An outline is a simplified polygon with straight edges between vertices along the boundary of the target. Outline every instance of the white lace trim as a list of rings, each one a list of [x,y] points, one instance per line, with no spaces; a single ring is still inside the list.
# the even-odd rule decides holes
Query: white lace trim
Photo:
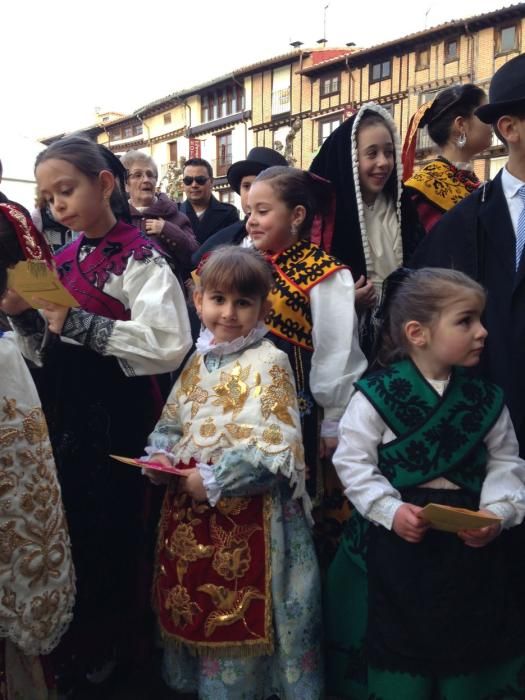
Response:
[[[214,336],[207,328],[203,328],[196,342],[196,352],[203,356],[209,353],[220,356],[227,355],[239,352],[252,345],[264,337],[268,332],[268,328],[260,321],[257,326],[251,330],[247,336],[241,336],[232,341],[215,344]]]

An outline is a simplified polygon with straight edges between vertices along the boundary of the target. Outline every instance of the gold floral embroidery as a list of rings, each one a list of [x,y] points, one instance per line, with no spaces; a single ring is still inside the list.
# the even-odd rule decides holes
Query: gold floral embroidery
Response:
[[[188,367],[182,372],[181,379],[181,384],[178,397],[185,395],[185,403],[191,403],[191,417],[194,418],[200,409],[206,402],[208,398],[208,392],[199,386],[200,379],[199,368],[199,360],[197,356],[190,362]]]
[[[220,383],[214,387],[216,398],[212,405],[222,406],[224,413],[232,412],[234,418],[243,408],[249,395],[249,388],[246,382],[250,372],[251,367],[249,366],[242,368],[239,362],[236,362],[231,373],[221,371]]]
[[[212,437],[218,431],[215,424],[213,418],[209,417],[201,426],[199,431],[201,436],[206,438],[207,437]]]
[[[3,396],[1,420],[6,425],[0,426],[0,508],[2,515],[0,530],[0,580],[2,584],[1,606],[12,613],[11,626],[17,630],[32,630],[25,644],[32,640],[33,650],[26,653],[36,653],[47,644],[69,620],[74,598],[74,574],[70,557],[69,541],[45,418],[40,407],[20,408],[21,400]]]
[[[270,444],[277,445],[283,442],[283,435],[281,430],[277,424],[272,424],[263,431],[263,440]]]
[[[176,527],[169,540],[165,545],[169,555],[173,558],[177,558],[177,574],[179,583],[182,583],[184,575],[187,572],[188,564],[202,558],[206,558],[213,555],[214,547],[210,545],[209,546],[201,545],[197,541],[192,527],[185,523],[181,523]]]
[[[15,420],[17,412],[16,407],[16,399],[9,399],[5,396],[3,397],[4,405],[3,409],[4,416],[4,420]]]
[[[198,604],[191,600],[187,589],[181,585],[177,585],[169,591],[165,604],[166,609],[170,611],[171,616],[175,625],[184,627],[193,623],[193,618],[195,614],[202,611]]]
[[[205,636],[210,637],[218,626],[225,626],[233,624],[239,620],[243,620],[246,627],[245,614],[252,600],[257,599],[264,600],[265,596],[256,588],[252,586],[248,586],[240,590],[231,590],[223,586],[219,586],[209,583],[200,586],[197,590],[208,594],[212,599],[217,609],[208,616],[205,623]]]
[[[250,437],[253,431],[253,428],[245,425],[233,423],[227,423],[225,426],[227,430],[231,435],[235,439],[244,439]]]
[[[269,372],[273,382],[263,390],[261,398],[262,413],[264,418],[268,419],[272,414],[284,423],[293,426],[294,424],[289,409],[294,407],[296,399],[294,387],[290,381],[288,372],[284,368],[274,365]]]
[[[235,525],[231,530],[227,531],[217,524],[216,516],[212,515],[210,522],[210,529],[212,541],[215,546],[215,553],[212,561],[212,565],[215,571],[226,580],[231,581],[244,576],[250,567],[251,555],[248,541],[253,534],[262,529],[259,525],[252,524],[248,525]]]
[[[248,507],[250,503],[250,499],[241,497],[224,498],[219,500],[215,507],[222,514],[226,516],[231,515],[237,515]]]

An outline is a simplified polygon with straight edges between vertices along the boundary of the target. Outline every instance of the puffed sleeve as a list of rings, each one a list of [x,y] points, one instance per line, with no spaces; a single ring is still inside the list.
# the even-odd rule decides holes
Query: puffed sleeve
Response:
[[[158,256],[146,262],[130,259],[124,273],[119,279],[118,297],[130,311],[130,321],[113,320],[93,314],[81,309],[71,309],[62,331],[62,336],[87,346],[101,354],[116,357],[124,373],[128,376],[157,374],[177,369],[191,346],[190,327],[183,293],[176,278],[163,257]],[[111,294],[112,290],[109,286],[103,290]]]
[[[525,461],[519,457],[519,446],[508,410],[505,406],[500,417],[486,437],[485,442],[488,452],[486,475],[483,483],[480,500],[480,508],[489,510],[503,519],[503,527],[508,528],[519,524],[523,521],[525,514]]]
[[[339,270],[311,289],[310,297],[313,326],[313,344],[314,348],[310,378],[310,387],[316,402],[324,408],[323,436],[335,436],[337,432],[337,423],[343,414],[353,393],[353,386],[367,368],[367,361],[359,345],[357,322],[354,304],[354,285],[351,273],[347,270]],[[330,434],[328,424],[332,424],[334,429]]]
[[[402,502],[400,493],[396,490],[378,469],[378,447],[382,442],[383,437],[387,427],[371,403],[358,391],[353,397],[339,425],[339,442],[333,457],[333,462],[347,497],[362,515],[375,523],[391,529],[395,513]]]

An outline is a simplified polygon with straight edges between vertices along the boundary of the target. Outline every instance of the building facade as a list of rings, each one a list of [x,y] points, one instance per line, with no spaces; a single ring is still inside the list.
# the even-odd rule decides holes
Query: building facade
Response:
[[[403,139],[411,116],[419,107],[447,85],[472,81],[487,90],[493,73],[505,62],[524,51],[525,3],[447,23],[363,50],[355,47],[303,49],[297,45],[288,53],[240,68],[232,73],[172,94],[141,107],[131,115],[104,114],[94,126],[80,131],[119,154],[131,149],[145,150],[158,164],[161,186],[165,190],[169,173],[190,157],[203,157],[213,165],[216,194],[220,199],[238,204],[238,197],[231,192],[225,177],[229,164],[244,158],[252,146],[265,146],[279,150],[297,167],[308,168],[320,145],[338,125],[365,102],[376,101],[391,112]],[[492,146],[475,161],[474,167],[481,180],[490,178],[506,160],[504,150],[495,137]],[[423,129],[417,142],[416,167],[432,157],[434,147]],[[60,136],[42,141],[48,144]]]

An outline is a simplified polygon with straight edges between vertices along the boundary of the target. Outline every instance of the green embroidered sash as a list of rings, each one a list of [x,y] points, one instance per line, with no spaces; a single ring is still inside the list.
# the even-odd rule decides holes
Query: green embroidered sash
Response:
[[[484,439],[498,418],[503,407],[503,392],[496,386],[478,378],[471,377],[461,368],[454,368],[452,378],[442,398],[424,378],[411,360],[403,360],[358,382],[356,386],[367,398],[397,437],[390,442],[380,446],[378,452],[378,468],[396,489],[400,489],[425,483],[439,477],[444,477],[461,487],[476,494],[480,493],[485,474],[487,454]],[[360,566],[365,567],[366,545],[368,522],[354,511],[346,530],[343,545],[351,557],[359,559]]]

